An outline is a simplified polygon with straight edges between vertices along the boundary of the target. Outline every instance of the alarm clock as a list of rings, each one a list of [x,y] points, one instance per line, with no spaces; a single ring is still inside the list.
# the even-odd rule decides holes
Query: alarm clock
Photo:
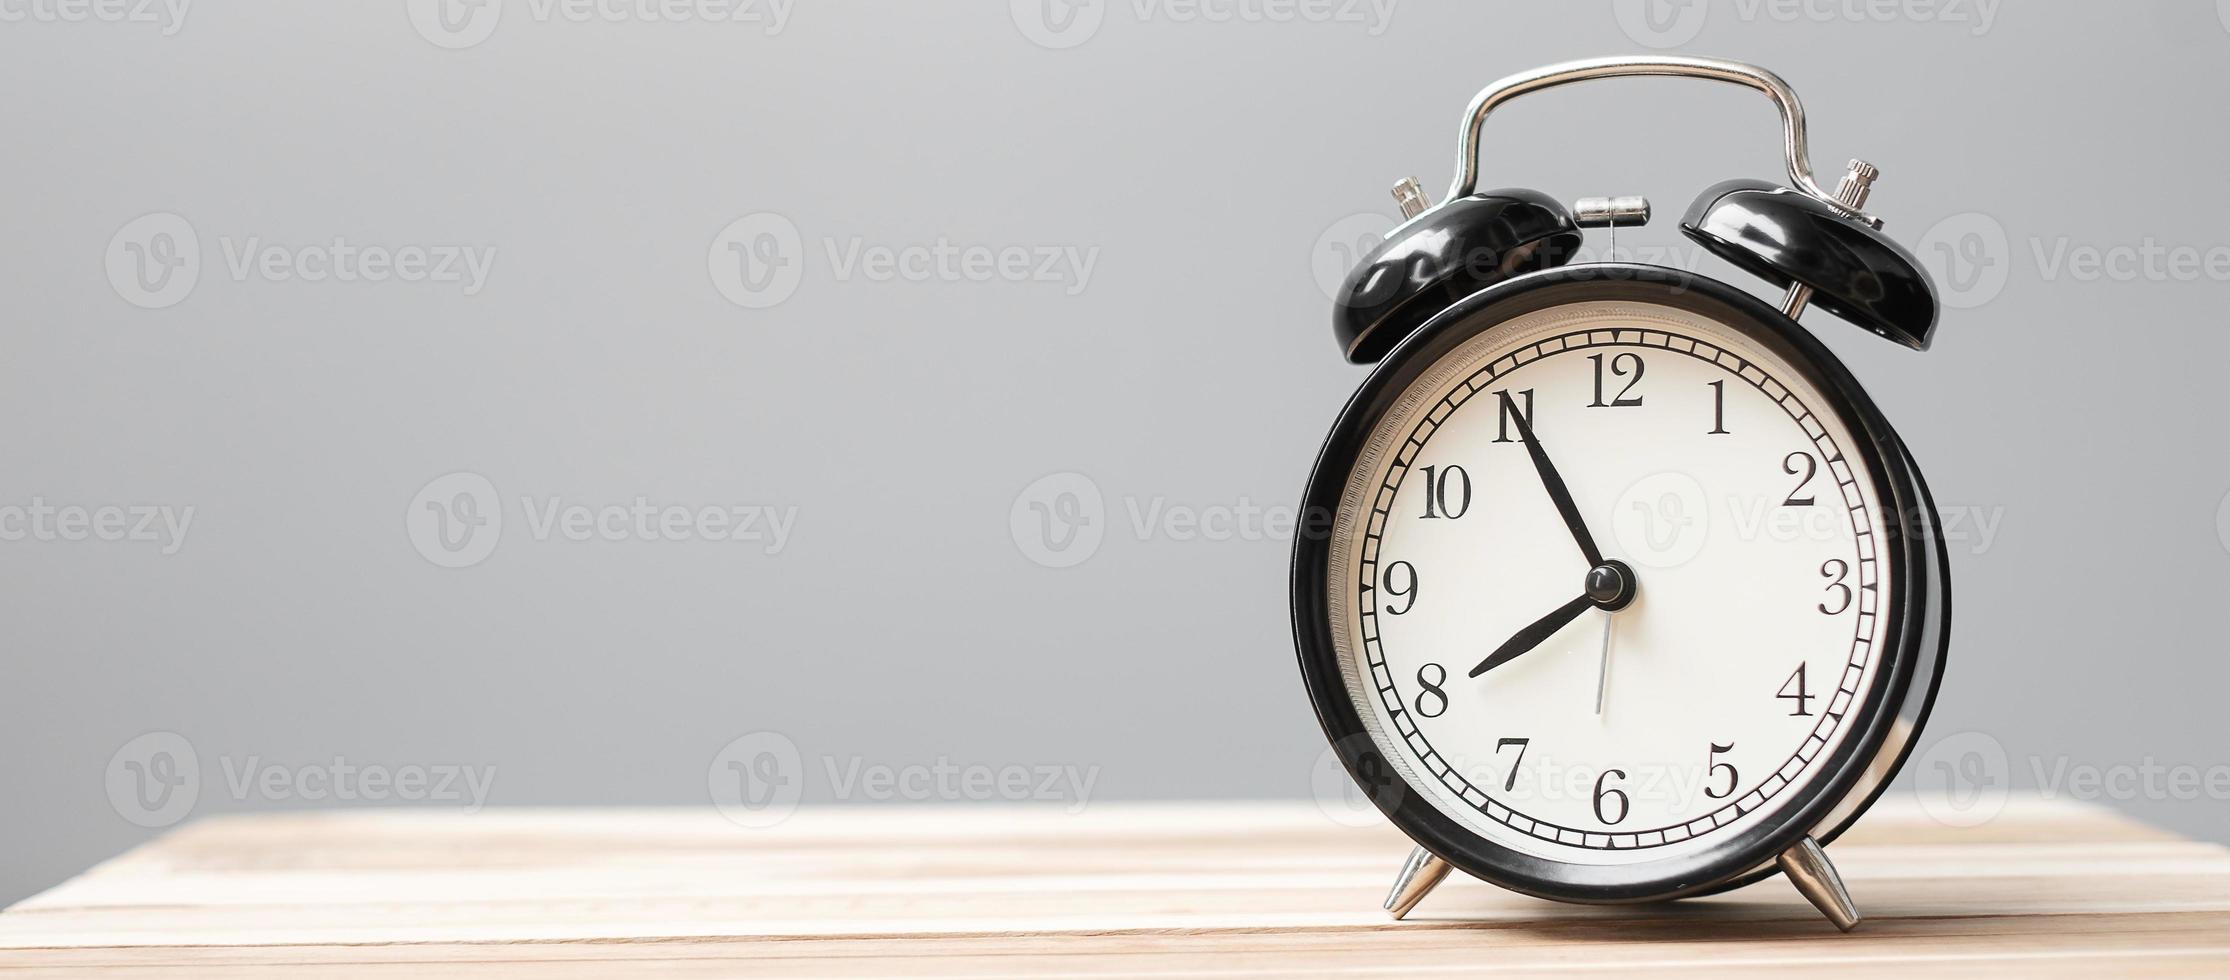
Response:
[[[1405,218],[1346,278],[1333,318],[1345,358],[1375,367],[1332,426],[1304,494],[1315,532],[1296,535],[1291,598],[1300,668],[1332,751],[1379,810],[1417,844],[1385,905],[1400,919],[1453,869],[1534,897],[1581,903],[1646,903],[1724,891],[1782,873],[1839,928],[1854,928],[1861,916],[1824,850],[1866,810],[1900,768],[1929,712],[1947,651],[1948,561],[1933,503],[1912,455],[1851,373],[1797,321],[1810,306],[1917,351],[1930,346],[1939,310],[1931,279],[1864,208],[1877,169],[1855,160],[1833,194],[1814,181],[1800,100],[1780,77],[1751,65],[1695,57],[1579,60],[1509,77],[1481,92],[1463,117],[1454,185],[1434,206],[1412,178],[1394,187]],[[1642,197],[1583,199],[1571,207],[1531,189],[1478,190],[1480,134],[1490,112],[1520,95],[1583,80],[1642,74],[1741,83],[1779,107],[1788,184],[1736,179],[1706,189],[1681,219],[1681,231],[1709,252],[1787,292],[1779,304],[1693,272],[1629,262],[1573,263],[1585,229],[1641,226],[1652,210]]]

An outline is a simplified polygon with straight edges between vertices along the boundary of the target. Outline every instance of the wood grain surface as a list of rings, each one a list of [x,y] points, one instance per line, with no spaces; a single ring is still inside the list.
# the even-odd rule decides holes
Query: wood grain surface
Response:
[[[1730,895],[1668,905],[1610,908],[1567,906],[1520,897],[1456,874],[1405,922],[1391,922],[1378,907],[1408,844],[1387,826],[1343,827],[1307,803],[1095,805],[1084,811],[943,807],[802,809],[774,829],[746,830],[704,810],[505,810],[473,814],[384,811],[226,817],[197,821],[0,914],[0,971],[13,976],[887,976],[1018,977],[1068,974],[1182,976],[1807,972],[1812,975],[2230,975],[2230,849],[2181,840],[2085,805],[2019,800],[1981,827],[1950,828],[1892,799],[1829,849],[1868,920],[1855,934],[1840,935],[1778,877]]]

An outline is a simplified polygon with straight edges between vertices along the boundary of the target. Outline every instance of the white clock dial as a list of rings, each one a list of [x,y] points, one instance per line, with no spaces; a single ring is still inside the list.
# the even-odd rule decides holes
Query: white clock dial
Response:
[[[1740,330],[1698,314],[1647,302],[1569,304],[1520,316],[1472,338],[1422,374],[1370,433],[1343,495],[1331,549],[1329,596],[1334,640],[1358,714],[1410,786],[1475,833],[1524,852],[1570,863],[1615,864],[1651,860],[1707,847],[1799,799],[1855,725],[1844,722],[1877,679],[1891,589],[1881,507],[1859,438],[1799,370]],[[1564,519],[1524,437],[1529,430],[1606,564],[1616,562],[1626,594],[1587,596],[1592,563]],[[1539,642],[1473,677],[1473,670],[1560,606],[1577,613]]]

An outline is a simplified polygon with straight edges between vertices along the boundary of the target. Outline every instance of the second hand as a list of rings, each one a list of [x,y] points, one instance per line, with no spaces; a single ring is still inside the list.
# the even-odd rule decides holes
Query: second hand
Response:
[[[1606,611],[1605,615],[1599,667],[1598,691],[1595,706],[1596,715],[1601,716],[1604,710],[1607,687],[1607,673],[1613,633],[1617,617],[1615,613]]]

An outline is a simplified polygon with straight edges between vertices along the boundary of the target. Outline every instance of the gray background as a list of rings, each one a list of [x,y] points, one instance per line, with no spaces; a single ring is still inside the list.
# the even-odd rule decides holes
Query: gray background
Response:
[[[312,804],[228,790],[220,761],[495,766],[494,804],[707,803],[707,765],[738,735],[778,731],[804,753],[806,801],[834,798],[819,760],[1099,767],[1092,798],[1307,797],[1321,743],[1291,661],[1280,537],[1135,534],[1128,508],[1291,505],[1332,415],[1364,375],[1336,355],[1314,269],[1326,231],[1354,212],[1390,213],[1387,184],[1412,172],[1440,194],[1461,105],[1500,74],[1682,38],[1627,30],[1606,3],[1397,4],[1388,24],[1193,21],[1104,0],[1097,30],[1070,48],[1034,44],[1007,3],[801,3],[785,25],[539,22],[515,0],[484,44],[447,51],[420,35],[401,2],[203,3],[171,35],[141,24],[0,22],[0,311],[0,504],[194,506],[194,524],[175,555],[142,541],[0,542],[7,668],[0,690],[0,900],[16,900],[156,833],[127,821],[106,792],[133,737],[177,733],[204,770],[195,815]],[[2224,282],[2085,275],[2039,262],[2038,249],[2230,243],[2219,179],[2230,33],[2212,3],[2004,4],[1987,32],[1922,13],[1784,21],[1746,1],[1714,0],[1681,52],[1756,60],[1788,76],[1805,98],[1823,171],[1861,153],[1885,170],[1873,208],[1961,294],[1932,352],[1917,355],[1811,316],[1907,437],[1945,506],[2000,521],[1995,541],[1957,548],[1954,658],[1929,738],[1980,731],[2006,752],[1995,778],[2025,787],[2056,766],[2223,765],[2221,605],[2230,565],[2218,516],[2230,475],[2221,447]],[[1672,247],[1689,197],[1728,175],[1780,176],[1770,110],[1753,93],[1692,83],[1629,80],[1521,101],[1490,124],[1487,181],[1578,195],[1649,193],[1664,217],[1620,245]],[[798,507],[786,548],[719,542],[534,540],[516,499]],[[235,281],[219,242],[314,243],[495,246],[494,272],[477,296],[452,283]],[[1088,283],[838,280],[825,244],[897,247],[952,243],[1100,250]],[[463,470],[500,490],[507,526],[486,562],[451,570],[423,558],[404,520],[429,480]],[[159,311],[128,304],[103,271],[113,235],[150,212],[188,219],[205,255],[195,291]],[[708,247],[730,221],[772,210],[802,231],[802,281],[767,310],[729,303],[708,274]],[[1041,565],[1009,518],[1033,480],[1075,471],[1103,495],[1102,543],[1073,568]],[[2106,802],[2175,829],[2225,840],[2225,802],[2143,792]]]

